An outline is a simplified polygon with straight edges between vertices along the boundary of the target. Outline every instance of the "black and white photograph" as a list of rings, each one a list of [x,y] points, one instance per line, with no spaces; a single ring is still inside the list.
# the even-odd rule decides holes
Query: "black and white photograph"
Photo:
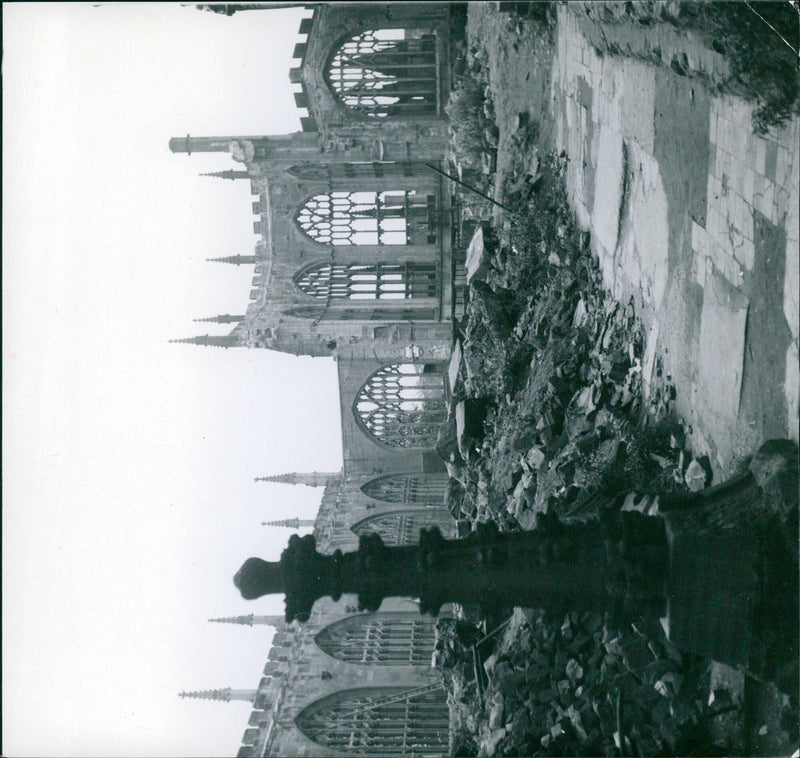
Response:
[[[800,756],[798,454],[800,423],[800,3],[796,0],[537,0],[530,2],[3,3],[3,259],[2,756],[10,758],[307,757]]]

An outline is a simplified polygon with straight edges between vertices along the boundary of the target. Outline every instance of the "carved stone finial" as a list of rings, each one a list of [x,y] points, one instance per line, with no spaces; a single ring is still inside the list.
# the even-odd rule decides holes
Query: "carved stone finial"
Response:
[[[255,599],[267,594],[275,594],[285,591],[286,585],[281,563],[268,562],[254,557],[247,560],[234,577],[234,583],[245,599]]]

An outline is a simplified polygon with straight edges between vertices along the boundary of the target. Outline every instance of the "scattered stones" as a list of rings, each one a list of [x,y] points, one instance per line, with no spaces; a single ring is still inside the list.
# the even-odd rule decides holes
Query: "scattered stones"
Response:
[[[694,459],[688,466],[684,477],[687,487],[693,492],[698,492],[705,488],[711,482],[710,465],[704,466],[699,459]]]
[[[467,249],[465,266],[468,284],[478,279],[484,279],[491,268],[490,255],[494,248],[493,244],[490,238],[490,232],[487,224],[478,224],[474,234]]]
[[[500,728],[490,732],[490,733],[482,743],[482,749],[489,758],[495,755],[497,748],[499,742],[505,738],[506,734],[506,728]]]
[[[502,693],[496,691],[489,712],[489,728],[493,730],[499,729],[503,726],[504,704],[504,699]]]
[[[613,755],[622,736],[631,754],[678,754],[695,727],[724,707],[731,707],[732,697],[719,682],[710,704],[701,692],[708,674],[703,667],[678,655],[657,624],[646,628],[630,624],[617,629],[602,614],[573,612],[556,621],[538,611],[515,609],[485,666],[488,680],[481,706],[466,696],[472,686],[467,666],[464,683],[458,684],[448,677],[448,692],[455,709],[468,710],[475,726],[478,755],[574,755]]]
[[[676,426],[671,433],[670,438],[670,446],[672,449],[683,450],[686,443],[686,436],[684,430],[680,425],[676,425]]]
[[[541,466],[545,459],[545,455],[538,447],[531,447],[526,456],[525,457],[525,462],[533,469],[537,469]]]
[[[465,397],[494,399],[498,407],[484,423],[486,434],[478,453],[457,468],[466,492],[458,510],[465,522],[492,519],[503,529],[534,526],[539,515],[553,512],[566,519],[594,518],[601,509],[612,506],[657,514],[659,502],[652,492],[668,484],[683,494],[690,481],[710,485],[710,472],[687,446],[684,430],[674,425],[672,410],[678,391],[657,356],[658,323],[653,321],[648,339],[630,303],[616,303],[602,292],[600,273],[591,261],[589,235],[573,229],[566,205],[552,187],[559,181],[554,159],[525,150],[534,126],[526,112],[503,123],[503,150],[520,151],[520,160],[505,170],[505,196],[497,199],[522,211],[513,216],[512,237],[487,254],[464,321],[463,359],[458,376]],[[722,690],[710,704],[699,663],[681,659],[659,629],[626,628],[606,637],[605,619],[570,618],[540,624],[530,614],[509,633],[485,670],[490,679],[483,702],[469,701],[480,755],[605,754],[675,754],[699,746],[691,741],[727,702]],[[477,134],[482,142],[484,181],[489,184],[498,165],[491,140],[498,135],[482,120]],[[626,16],[677,3],[608,4],[587,3],[601,13],[613,6]],[[621,505],[609,493],[640,487],[649,491],[629,495]],[[484,83],[488,69],[486,57],[475,60]],[[487,99],[482,108],[483,120],[495,113]],[[502,716],[497,709],[494,692],[503,695]],[[716,754],[729,747],[718,741]]]

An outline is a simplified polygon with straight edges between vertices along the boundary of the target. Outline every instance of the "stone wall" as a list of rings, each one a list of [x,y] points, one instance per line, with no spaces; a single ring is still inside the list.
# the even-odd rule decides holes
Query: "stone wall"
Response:
[[[369,353],[375,345],[382,356],[394,356],[399,342],[409,344],[415,335],[431,355],[445,355],[450,349],[452,287],[452,263],[450,249],[449,196],[440,176],[419,162],[409,162],[399,174],[390,173],[391,164],[384,164],[389,175],[381,177],[348,177],[340,174],[344,165],[363,165],[324,161],[315,163],[297,160],[289,149],[274,159],[247,164],[254,176],[251,183],[263,258],[255,270],[245,321],[235,331],[246,345],[309,355],[332,355],[336,347],[362,345]],[[436,197],[439,227],[430,231],[434,240],[404,245],[324,245],[305,234],[297,222],[297,215],[307,199],[321,193],[361,190],[377,192],[391,190],[413,192],[423,198]],[[333,262],[337,264],[409,263],[434,266],[439,282],[436,296],[399,300],[361,300],[335,299],[323,302],[300,290],[293,278],[308,267]],[[407,341],[401,320],[414,324]],[[296,136],[303,152],[307,135]],[[317,170],[327,174],[327,178],[314,177]],[[389,325],[381,331],[377,325]]]
[[[301,57],[301,66],[292,72],[293,80],[302,85],[302,95],[311,119],[322,136],[324,149],[329,152],[357,149],[361,151],[361,160],[441,159],[448,132],[442,116],[449,87],[449,3],[371,3],[355,4],[339,3],[317,7],[312,18],[307,42],[296,49],[296,57]],[[423,29],[436,34],[437,50],[438,106],[434,114],[406,119],[372,119],[342,104],[333,93],[326,78],[327,65],[342,43],[363,32],[381,29]]]
[[[359,688],[384,688],[401,687],[410,690],[437,683],[436,674],[426,661],[418,665],[381,665],[373,663],[361,664],[343,661],[323,651],[317,641],[317,635],[336,621],[356,615],[372,619],[374,615],[358,613],[356,596],[344,595],[337,603],[326,597],[316,603],[307,622],[282,625],[274,637],[259,688],[259,694],[238,756],[272,755],[277,756],[334,756],[343,754],[321,745],[308,738],[297,726],[296,719],[303,710],[320,699]],[[449,516],[443,508],[405,507],[378,501],[365,495],[360,486],[373,477],[360,475],[334,482],[325,487],[314,530],[318,550],[327,554],[338,548],[347,551],[358,549],[358,537],[350,528],[362,518],[400,510],[416,514],[426,509],[430,517],[446,524]],[[421,617],[416,603],[410,599],[392,598],[384,601],[378,615],[382,619],[422,620],[429,626],[434,620]]]
[[[228,151],[245,169],[250,181],[257,261],[244,321],[232,331],[240,344],[311,356],[333,356],[338,362],[344,460],[343,479],[326,486],[314,530],[319,551],[356,550],[359,538],[352,528],[384,529],[387,541],[418,539],[419,526],[437,524],[449,535],[456,526],[443,506],[430,502],[394,502],[366,495],[361,487],[374,478],[394,473],[442,478],[443,465],[430,446],[418,449],[392,448],[375,441],[356,421],[352,404],[366,380],[383,365],[413,362],[446,366],[452,343],[453,274],[449,184],[424,163],[442,166],[448,137],[444,106],[450,89],[449,34],[451,7],[448,3],[336,3],[316,6],[312,18],[303,20],[299,33],[309,36],[294,51],[301,64],[290,76],[300,89],[295,96],[298,107],[307,108],[302,132],[279,136],[194,139],[190,151]],[[336,603],[326,598],[316,604],[307,623],[283,625],[274,637],[239,755],[345,756],[306,737],[296,725],[299,713],[324,697],[344,698],[357,688],[418,688],[438,682],[428,662],[399,665],[344,662],[323,651],[314,638],[336,620],[358,616],[356,597],[344,596]],[[435,36],[436,103],[431,112],[375,118],[341,103],[326,77],[327,66],[342,43],[364,31],[392,28]],[[358,191],[410,191],[435,198],[434,213],[406,245],[322,245],[304,233],[295,219],[305,200],[317,194]],[[394,300],[326,299],[312,297],[295,284],[295,277],[309,265],[331,262],[345,264],[409,263],[436,267],[436,293]],[[384,601],[380,613],[407,613],[403,618],[419,618],[418,605],[409,599],[395,598]],[[171,141],[173,151],[189,151],[189,138]]]

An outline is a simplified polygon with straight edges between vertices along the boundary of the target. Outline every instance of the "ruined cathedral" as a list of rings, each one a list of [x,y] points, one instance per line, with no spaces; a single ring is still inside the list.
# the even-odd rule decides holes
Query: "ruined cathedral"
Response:
[[[448,132],[444,109],[451,83],[450,42],[454,26],[463,22],[464,7],[447,3],[318,3],[302,22],[294,55],[300,64],[289,72],[298,108],[305,109],[300,133],[274,136],[175,137],[169,141],[172,152],[188,154],[213,151],[230,153],[233,165],[223,176],[249,183],[253,199],[255,251],[220,261],[255,268],[245,313],[214,320],[235,324],[228,335],[189,338],[188,342],[222,347],[263,348],[307,356],[332,357],[338,365],[344,467],[338,474],[288,475],[280,480],[325,487],[313,530],[320,552],[357,549],[359,535],[377,531],[389,545],[416,541],[421,527],[435,524],[452,536],[456,525],[444,506],[449,476],[433,448],[448,408],[448,363],[452,347],[453,319],[464,313],[464,246],[459,237],[451,185],[442,175]],[[434,641],[433,624],[409,598],[385,601],[379,613],[359,613],[354,597],[318,602],[304,625],[253,615],[216,621],[278,628],[260,681],[253,690],[212,690],[182,695],[223,700],[244,699],[253,704],[239,756],[441,755],[449,753],[449,715],[445,694],[430,664]]]

